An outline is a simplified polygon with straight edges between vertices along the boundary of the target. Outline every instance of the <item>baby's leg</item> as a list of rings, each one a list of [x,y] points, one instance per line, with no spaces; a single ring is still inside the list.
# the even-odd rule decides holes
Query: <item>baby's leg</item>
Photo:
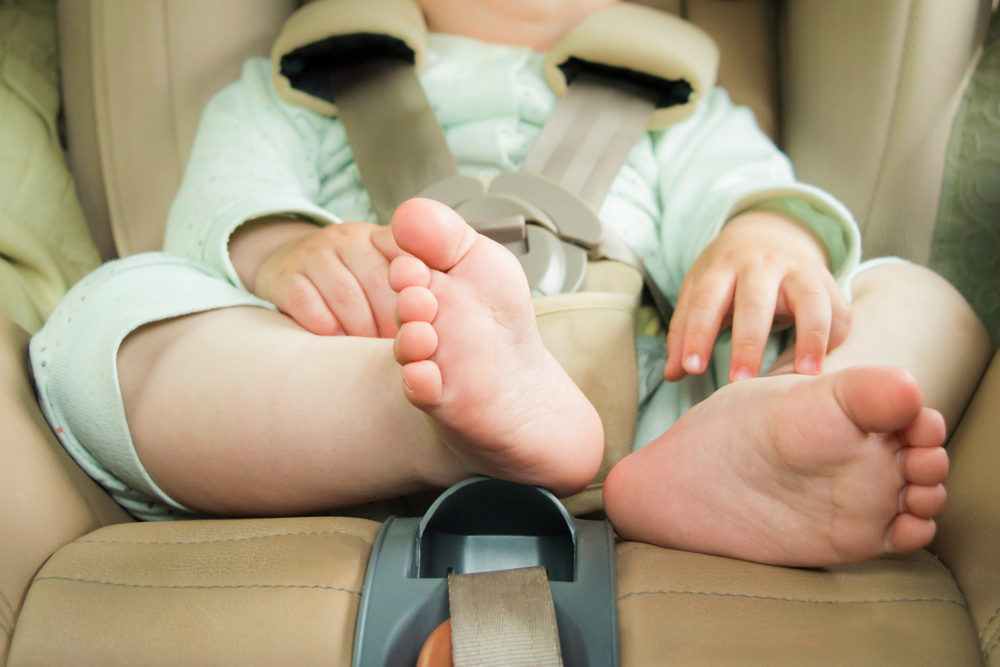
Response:
[[[919,265],[904,263],[888,263],[863,272],[853,280],[852,324],[849,336],[841,346],[831,352],[823,367],[828,371],[860,365],[886,365],[904,367],[913,374],[924,393],[925,405],[938,411],[943,415],[950,431],[956,425],[992,356],[992,346],[984,326],[958,291],[940,276]],[[792,373],[789,356],[778,360],[771,374]]]
[[[728,385],[688,413],[672,429],[621,462],[609,475],[604,492],[608,514],[623,537],[674,547],[785,565],[822,566],[855,561],[924,547],[934,536],[934,517],[944,504],[947,457],[942,447],[946,434],[942,412],[950,419],[959,414],[989,359],[989,339],[963,299],[942,279],[918,266],[888,265],[863,274],[855,281],[854,322],[848,340],[825,360],[826,374],[816,377],[790,374],[790,361],[780,362],[772,376]],[[861,365],[886,362],[896,367]]]
[[[119,381],[133,441],[146,470],[168,495],[192,509],[219,514],[283,514],[321,511],[435,487],[445,487],[476,472],[439,443],[433,422],[404,398],[390,339],[315,336],[283,315],[255,307],[237,307],[205,312],[145,326],[125,339],[118,356]]]
[[[478,235],[447,207],[423,200],[402,206],[395,229],[404,248],[426,259],[427,265],[411,256],[394,267],[403,326],[394,351],[406,365],[397,364],[391,339],[312,335],[283,315],[262,308],[240,307],[215,310],[147,325],[126,338],[118,354],[118,374],[132,439],[146,470],[165,493],[186,506],[209,513],[266,514],[318,511],[450,485],[474,473],[545,486],[562,495],[577,491],[591,480],[601,461],[603,433],[597,413],[540,342],[522,269],[508,251]],[[442,262],[440,252],[455,252]]]
[[[602,459],[603,429],[597,412],[542,343],[535,321],[528,285],[521,266],[509,251],[476,232],[450,208],[431,200],[405,201],[392,217],[393,233],[400,247],[413,255],[395,258],[390,270],[390,285],[399,292],[398,311],[401,324],[394,351],[401,366],[406,398],[434,419],[444,442],[477,469],[488,470],[495,476],[546,486],[562,496],[579,490],[593,478]]]

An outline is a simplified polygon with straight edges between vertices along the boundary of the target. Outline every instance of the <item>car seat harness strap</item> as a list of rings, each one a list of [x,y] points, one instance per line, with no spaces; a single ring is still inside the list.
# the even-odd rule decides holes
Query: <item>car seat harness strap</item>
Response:
[[[435,115],[428,102],[411,63],[393,57],[383,56],[347,66],[332,67],[329,71],[329,85],[336,95],[340,119],[348,136],[354,158],[379,221],[387,225],[394,210],[401,202],[435,183],[458,175],[458,167]]]
[[[563,667],[555,609],[545,568],[538,566],[526,568],[467,574],[449,574],[448,581],[453,662],[456,667]]]
[[[272,78],[277,92],[290,102],[326,115],[339,115],[379,222],[388,223],[396,207],[409,197],[424,196],[448,204],[480,232],[509,247],[525,270],[546,344],[560,362],[578,366],[574,379],[598,410],[605,425],[605,472],[631,449],[634,433],[637,379],[634,326],[642,276],[665,323],[671,308],[626,243],[599,219],[599,211],[621,167],[643,134],[686,119],[713,85],[719,54],[713,41],[695,25],[656,10],[630,3],[615,4],[587,16],[547,51],[541,72],[558,100],[518,171],[483,179],[462,174],[418,78],[426,60],[426,23],[414,0],[318,0],[303,6],[287,20],[272,50]],[[520,645],[535,651],[522,664],[618,665],[613,532],[608,522],[572,519],[561,502],[541,489],[484,478],[460,483],[441,496],[422,519],[391,517],[384,525],[371,555],[358,617],[354,665],[414,664],[424,640],[446,626],[451,591],[452,656],[457,664],[515,664]],[[599,509],[599,483],[578,494],[577,512]],[[570,362],[567,351],[578,353],[584,340],[589,353]]]
[[[689,115],[713,80],[718,56],[713,42],[693,25],[664,13],[634,4],[615,5],[591,15],[571,30],[547,55],[543,73],[560,99],[517,173],[501,175],[489,182],[460,174],[435,115],[416,77],[425,59],[426,24],[411,0],[327,0],[309,4],[290,18],[272,50],[275,87],[288,100],[323,113],[340,115],[362,178],[380,222],[387,223],[398,204],[414,195],[434,198],[454,208],[479,231],[505,244],[520,259],[535,297],[574,292],[583,286],[588,260],[613,259],[642,269],[640,260],[612,230],[601,224],[597,214],[611,184],[639,137],[649,129],[660,129]],[[667,302],[646,275],[655,302],[666,320],[669,316]]]

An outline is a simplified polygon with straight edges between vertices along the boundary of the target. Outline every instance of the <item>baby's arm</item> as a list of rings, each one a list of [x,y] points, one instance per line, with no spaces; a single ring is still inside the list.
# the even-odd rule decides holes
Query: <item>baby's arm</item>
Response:
[[[347,140],[340,125],[282,101],[272,88],[268,61],[254,59],[245,64],[241,78],[214,97],[206,107],[185,176],[168,221],[166,250],[193,258],[219,271],[231,282],[271,302],[309,331],[326,335],[342,333],[365,336],[391,336],[395,334],[394,297],[385,280],[388,262],[398,252],[389,232],[366,223],[341,223],[325,209],[346,183],[356,192],[349,169]]]
[[[325,210],[327,184],[321,175],[328,172],[317,161],[322,148],[346,147],[346,138],[331,136],[329,121],[302,109],[290,106],[278,97],[270,82],[268,60],[251,59],[244,66],[241,78],[213,97],[204,111],[180,189],[172,205],[167,223],[165,250],[188,257],[215,269],[236,286],[243,286],[229,255],[230,238],[243,224],[262,219],[283,219],[312,223],[315,227],[337,223],[339,219]]]
[[[791,217],[766,211],[751,211],[735,216],[700,255],[685,277],[668,333],[668,358],[664,374],[667,380],[677,381],[687,374],[698,374],[706,370],[712,347],[720,330],[732,324],[732,346],[729,376],[732,381],[759,375],[765,345],[774,324],[794,324],[796,328],[795,368],[798,373],[820,373],[825,354],[844,340],[850,325],[850,308],[829,270],[825,248],[808,228]]]
[[[735,318],[730,377],[754,376],[761,372],[761,350],[775,314],[780,324],[788,318],[802,327],[796,349],[796,371],[818,373],[825,353],[842,339],[847,320],[845,301],[836,288],[836,281],[846,282],[860,258],[860,234],[849,211],[832,196],[814,187],[798,182],[786,157],[757,126],[750,110],[733,105],[723,91],[714,90],[703,100],[693,117],[653,137],[659,172],[658,194],[663,207],[659,225],[658,253],[645,255],[646,268],[677,308],[671,326],[665,377],[675,381],[687,374],[705,372],[717,333]]]

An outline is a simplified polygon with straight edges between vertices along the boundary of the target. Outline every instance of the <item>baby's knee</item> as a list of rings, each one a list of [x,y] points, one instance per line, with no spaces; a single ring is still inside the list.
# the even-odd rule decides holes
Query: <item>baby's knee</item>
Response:
[[[946,279],[935,271],[919,264],[904,262],[887,262],[862,271],[854,277],[851,285],[854,303],[869,299],[888,308],[906,308],[923,314],[928,322],[945,323],[970,354],[985,360],[992,354],[992,344],[985,326],[963,295]]]
[[[864,263],[852,279],[851,288],[855,299],[874,293],[879,293],[887,291],[917,293],[924,293],[950,299],[965,301],[955,288],[939,274],[928,268],[919,264],[902,261],[889,261],[875,260],[868,267]]]
[[[978,318],[962,294],[946,279],[936,272],[922,265],[906,262],[887,262],[862,271],[855,276],[851,284],[854,301],[874,296],[896,296],[909,299],[916,298],[934,308],[942,310],[942,315],[970,319],[978,323]]]

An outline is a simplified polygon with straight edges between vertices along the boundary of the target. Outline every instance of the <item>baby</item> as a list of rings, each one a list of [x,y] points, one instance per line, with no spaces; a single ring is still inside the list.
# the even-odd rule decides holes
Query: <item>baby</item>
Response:
[[[543,486],[564,497],[588,485],[601,463],[604,431],[595,409],[541,342],[524,273],[508,250],[477,233],[446,205],[422,198],[403,203],[387,226],[343,219],[372,220],[340,123],[280,102],[268,82],[264,61],[248,63],[242,80],[210,103],[169,223],[167,249],[187,256],[147,254],[107,265],[80,284],[32,345],[32,359],[45,412],[76,459],[138,517],[161,518],[168,512],[235,515],[315,512],[447,486],[476,473]],[[857,561],[927,545],[945,500],[945,419],[957,417],[987,358],[988,345],[970,309],[947,283],[920,267],[895,262],[851,277],[858,255],[854,222],[830,196],[794,182],[785,161],[720,91],[687,123],[642,139],[605,205],[606,223],[635,225],[623,233],[676,306],[657,374],[666,380],[646,392],[639,430],[651,440],[613,468],[604,487],[605,508],[618,533],[628,539],[782,565],[819,566]],[[420,0],[431,34],[431,62],[422,78],[461,166],[469,172],[488,173],[514,168],[552,104],[536,58],[577,22],[615,0]],[[111,439],[74,422],[71,401],[107,396]],[[794,206],[732,208],[726,182],[759,204],[779,191],[812,204],[800,218]],[[116,359],[97,388],[72,373],[63,358],[109,358]],[[456,76],[481,76],[502,113],[454,94]],[[795,324],[796,342],[775,361],[766,355],[774,320]],[[832,220],[843,246],[822,242],[815,219]],[[721,330],[732,327],[728,364],[713,351]],[[663,396],[676,391],[672,406],[703,399],[675,422]],[[716,390],[708,375],[719,366],[731,382]],[[77,333],[111,319],[99,337]],[[952,350],[952,360],[928,356],[927,349]],[[495,90],[498,80],[513,86],[508,100]],[[702,212],[677,232],[673,221]],[[852,288],[849,304],[833,273]],[[667,243],[686,234],[701,241]]]

